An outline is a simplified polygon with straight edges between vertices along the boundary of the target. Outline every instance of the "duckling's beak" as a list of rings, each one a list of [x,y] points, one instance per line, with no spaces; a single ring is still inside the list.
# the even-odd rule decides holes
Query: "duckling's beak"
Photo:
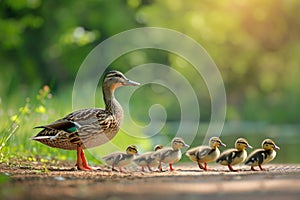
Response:
[[[123,85],[126,86],[139,86],[140,84],[140,83],[127,79]]]
[[[220,146],[226,147],[226,144],[222,142],[220,142]]]
[[[247,144],[246,148],[248,148],[252,149],[253,147],[251,145]]]
[[[274,145],[274,149],[279,150],[281,150],[279,149],[281,148],[276,145]]]
[[[188,147],[190,146],[184,143],[183,147],[189,148]]]

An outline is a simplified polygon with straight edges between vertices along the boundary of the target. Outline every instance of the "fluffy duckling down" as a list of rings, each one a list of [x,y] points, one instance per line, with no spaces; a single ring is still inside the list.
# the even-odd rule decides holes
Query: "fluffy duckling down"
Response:
[[[255,171],[254,167],[257,166],[259,166],[260,170],[264,170],[261,165],[265,164],[273,160],[276,156],[276,151],[274,150],[279,150],[280,148],[276,145],[274,141],[270,139],[265,139],[262,143],[262,147],[261,149],[257,149],[252,152],[246,160],[245,163],[245,165],[247,165],[251,166],[251,170]]]
[[[163,148],[163,146],[161,145],[157,145],[153,148],[154,152],[148,152],[142,154],[137,156],[137,157],[133,159],[133,162],[137,165],[141,167],[143,172],[146,171],[143,169],[147,166],[149,171],[154,171],[150,168],[153,167],[157,167],[159,163],[158,162],[152,155],[156,151]]]
[[[208,162],[210,162],[214,161],[219,157],[220,153],[219,149],[217,148],[220,146],[226,146],[220,139],[219,137],[211,137],[209,141],[209,146],[201,146],[195,147],[187,151],[186,154],[190,159],[191,160],[198,163],[199,168],[204,170],[206,171],[208,170],[207,165]],[[201,164],[204,163],[204,166]]]
[[[160,171],[163,171],[162,167],[162,163],[164,163],[169,164],[170,170],[171,171],[175,170],[174,169],[172,165],[175,163],[177,163],[181,158],[182,157],[181,148],[185,147],[189,147],[190,146],[186,144],[182,138],[179,138],[177,137],[172,140],[172,147],[167,147],[154,152],[152,156],[159,162],[158,167]]]
[[[232,165],[236,165],[241,163],[244,162],[247,157],[247,153],[245,149],[248,148],[252,148],[252,146],[250,146],[247,140],[243,138],[238,138],[235,143],[235,148],[229,149],[221,153],[221,154],[217,160],[215,161],[218,163],[222,165],[227,165],[230,171],[239,171],[234,169],[233,169]]]
[[[123,167],[129,165],[137,154],[138,154],[138,150],[137,146],[133,145],[131,145],[126,148],[126,153],[122,152],[118,152],[112,153],[103,157],[104,162],[112,167],[112,171],[115,171],[115,167],[118,167],[120,172],[124,172],[122,168]]]

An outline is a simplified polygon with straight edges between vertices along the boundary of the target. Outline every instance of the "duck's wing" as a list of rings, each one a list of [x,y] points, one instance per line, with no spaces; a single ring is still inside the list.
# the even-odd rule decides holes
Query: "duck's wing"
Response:
[[[89,135],[100,135],[109,131],[109,135],[110,134],[114,136],[117,131],[119,130],[121,121],[117,120],[112,114],[102,109],[97,108],[93,108],[91,109],[87,109],[76,111],[66,116],[63,120],[71,121],[72,122],[78,126],[78,132],[81,138],[89,137]]]
[[[197,158],[200,159],[201,159],[207,156],[212,150],[213,149],[208,146],[201,146],[198,151],[197,154]]]
[[[191,156],[196,156],[199,151],[199,147],[195,147],[193,148],[192,148],[186,151],[186,155],[190,157]]]
[[[110,154],[109,154],[103,157],[102,158],[103,161],[107,164],[113,166],[115,161],[115,159],[118,155],[120,152],[115,152]]]
[[[165,149],[161,149],[162,153],[161,151],[161,160],[163,160],[171,155],[174,151],[172,148],[167,148]]]
[[[115,159],[118,155],[122,153],[123,152],[114,152],[112,153],[111,153],[101,158],[105,161],[112,160],[116,160]]]
[[[170,155],[173,151],[173,149],[171,148],[164,148],[159,150],[158,150],[152,154],[152,157],[156,159],[157,160],[162,160]]]
[[[124,153],[120,153],[115,157],[114,164],[115,165],[116,165],[125,160],[128,159],[132,158],[134,156],[131,154]]]
[[[143,161],[146,162],[146,160],[147,160],[145,156],[139,156],[135,158],[132,160],[136,163],[139,163]]]
[[[221,154],[217,160],[216,161],[217,163],[225,161],[229,164],[232,163],[233,159],[237,156],[237,150],[235,149],[229,149],[225,151],[221,153]]]
[[[73,122],[66,120],[61,120],[63,119],[59,120],[47,125],[37,126],[33,128],[44,128],[55,129],[66,130],[71,127],[75,127],[76,126]]]
[[[50,124],[36,127],[34,128],[44,128],[37,135],[32,138],[32,139],[40,142],[49,146],[54,147],[65,149],[72,150],[76,149],[79,144],[80,146],[81,142],[79,136],[78,131],[77,131],[79,127],[76,123],[69,121],[61,119]]]
[[[149,157],[151,157],[152,152],[147,152],[145,153],[144,153],[140,155],[139,155],[133,159],[133,161],[138,162],[146,161]]]
[[[50,124],[34,127],[37,128],[42,128],[51,130],[62,130],[68,132],[73,132],[77,131],[82,127],[89,125],[87,126],[96,126],[101,129],[105,129],[108,125],[112,123],[113,119],[105,110],[101,109],[94,108],[92,109],[85,109],[73,112],[69,114],[63,118],[56,121]],[[54,134],[54,132],[50,132],[41,132],[36,136],[44,136]]]
[[[85,109],[73,112],[63,118],[56,121],[50,124],[36,127],[34,128],[43,128],[33,139],[41,142],[49,146],[54,147],[65,149],[76,149],[77,146],[83,144],[87,147],[92,147],[97,146],[104,143],[110,139],[104,134],[109,130],[112,136],[119,130],[119,122],[109,113],[102,109],[96,108],[91,109]]]
[[[263,162],[268,156],[264,149],[258,149],[256,150],[249,155],[245,162],[245,165],[255,165],[255,164],[259,165],[263,163]]]
[[[89,124],[94,122],[100,119],[104,119],[107,117],[108,113],[104,110],[100,108],[90,108],[88,109],[84,109],[76,111],[73,112],[64,117],[62,120],[72,121],[75,122],[79,122],[84,125],[85,124]]]
[[[197,146],[199,147],[195,147],[191,149],[186,152],[186,155],[190,157],[192,156],[198,159],[201,159],[206,156],[210,153],[212,149],[208,146]]]

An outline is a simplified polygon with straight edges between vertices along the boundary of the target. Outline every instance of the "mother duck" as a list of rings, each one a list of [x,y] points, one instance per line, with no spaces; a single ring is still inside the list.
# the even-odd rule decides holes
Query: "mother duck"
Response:
[[[141,84],[127,79],[121,72],[113,70],[115,71],[109,71],[105,76],[102,85],[102,89],[105,105],[105,109],[97,108],[91,108],[75,111],[56,121],[50,124],[36,127],[34,128],[43,128],[35,137],[31,138],[48,146],[68,150],[77,150],[77,161],[76,165],[79,170],[92,170],[93,168],[89,166],[84,153],[84,149],[91,148],[101,145],[111,140],[116,135],[120,128],[123,118],[123,111],[121,106],[115,98],[114,93],[115,89],[121,86],[137,86]]]

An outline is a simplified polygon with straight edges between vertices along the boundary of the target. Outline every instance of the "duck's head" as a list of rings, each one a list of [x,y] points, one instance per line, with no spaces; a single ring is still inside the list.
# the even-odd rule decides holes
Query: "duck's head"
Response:
[[[155,151],[159,150],[163,148],[163,145],[159,145],[161,144],[154,146],[153,150]]]
[[[211,137],[209,141],[209,146],[212,148],[216,148],[220,146],[222,146],[226,147],[226,144],[225,144],[221,141],[219,137]]]
[[[280,150],[280,148],[276,145],[274,141],[270,139],[265,139],[262,143],[262,148],[266,150],[274,150],[272,149]]]
[[[252,149],[252,147],[245,138],[238,138],[235,143],[235,148],[239,150],[245,150],[243,149],[248,148]]]
[[[107,73],[106,74],[103,81],[103,87],[110,88],[110,90],[113,90],[121,86],[136,86],[140,85],[140,84],[134,81],[130,80],[124,76],[121,72],[114,70],[112,71],[110,71]]]
[[[138,154],[138,147],[135,145],[131,145],[126,148],[126,153],[129,154],[135,155]]]
[[[184,147],[188,147],[190,146],[186,144],[182,138],[176,137],[172,140],[172,148],[175,149],[179,149]]]

